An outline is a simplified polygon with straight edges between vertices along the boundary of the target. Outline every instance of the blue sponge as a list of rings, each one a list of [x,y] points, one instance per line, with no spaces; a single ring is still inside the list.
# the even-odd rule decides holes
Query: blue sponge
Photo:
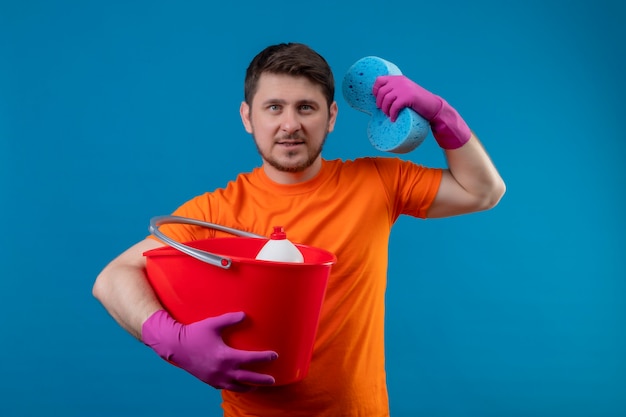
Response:
[[[373,56],[368,56],[359,60],[352,65],[344,76],[342,88],[344,98],[350,106],[371,116],[368,126],[368,137],[372,145],[378,150],[395,153],[406,153],[412,151],[421,144],[427,135],[430,127],[428,121],[412,110],[408,108],[401,110],[396,121],[392,123],[390,119],[376,106],[376,100],[372,90],[376,77],[384,75],[402,75],[401,71],[396,65],[381,58]]]

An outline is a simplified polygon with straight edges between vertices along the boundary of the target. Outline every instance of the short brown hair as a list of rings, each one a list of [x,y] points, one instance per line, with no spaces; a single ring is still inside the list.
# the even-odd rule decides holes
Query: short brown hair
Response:
[[[332,72],[327,62],[322,56],[306,45],[299,43],[282,43],[275,45],[269,46],[254,57],[247,69],[244,87],[244,95],[246,103],[250,104],[257,89],[258,81],[262,73],[282,74],[305,77],[314,84],[321,86],[329,107],[334,100],[334,80]]]

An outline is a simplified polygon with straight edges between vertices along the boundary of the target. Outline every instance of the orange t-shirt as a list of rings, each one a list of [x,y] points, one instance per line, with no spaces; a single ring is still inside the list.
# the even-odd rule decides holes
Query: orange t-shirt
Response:
[[[352,161],[324,160],[318,176],[304,183],[283,185],[272,182],[260,168],[239,176],[224,188],[193,198],[175,211],[174,215],[198,219],[266,236],[270,235],[274,225],[283,225],[291,241],[328,250],[337,256],[337,263],[332,267],[308,375],[300,382],[276,387],[262,388],[243,394],[222,390],[223,408],[227,417],[259,416],[281,417],[314,416],[318,417],[353,416],[381,417],[389,415],[385,368],[384,337],[385,296],[389,238],[392,225],[401,214],[424,218],[438,190],[442,174],[441,169],[427,168],[396,158],[362,158]],[[228,235],[210,229],[178,224],[165,224],[160,229],[167,235],[181,242]]]

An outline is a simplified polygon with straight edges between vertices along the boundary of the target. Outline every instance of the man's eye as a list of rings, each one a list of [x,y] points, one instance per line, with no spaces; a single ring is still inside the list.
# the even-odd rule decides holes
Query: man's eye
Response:
[[[301,108],[301,110],[306,111],[311,111],[313,109],[312,106],[308,105],[302,105]]]
[[[270,111],[276,111],[280,110],[280,107],[277,105],[270,105],[269,108]]]

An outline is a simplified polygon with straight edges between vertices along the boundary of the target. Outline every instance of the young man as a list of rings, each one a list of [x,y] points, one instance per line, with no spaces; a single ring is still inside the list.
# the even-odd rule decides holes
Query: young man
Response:
[[[244,370],[246,363],[275,360],[276,352],[251,352],[235,350],[225,345],[220,336],[221,330],[244,319],[243,312],[234,312],[187,325],[176,322],[162,307],[145,277],[143,252],[163,245],[150,237],[129,248],[106,267],[97,278],[93,292],[119,324],[159,354],[215,388],[221,389],[225,416],[385,416],[389,415],[384,362],[384,305],[388,241],[392,225],[401,214],[424,218],[451,216],[489,209],[497,204],[506,188],[484,149],[457,112],[448,103],[403,76],[379,77],[372,88],[379,107],[394,121],[400,110],[408,106],[429,120],[434,136],[446,154],[448,169],[427,168],[396,158],[361,158],[353,161],[325,160],[320,156],[327,135],[334,130],[338,109],[334,97],[334,79],[326,60],[303,44],[282,44],[268,47],[255,57],[246,72],[245,95],[240,111],[245,130],[253,136],[263,164],[231,182],[224,188],[200,195],[182,205],[174,214],[268,236],[275,224],[284,225],[292,241],[332,251],[338,259],[331,272],[308,376],[300,382],[272,387],[273,377]],[[163,233],[181,242],[214,237],[216,231],[180,224],[162,226]]]

